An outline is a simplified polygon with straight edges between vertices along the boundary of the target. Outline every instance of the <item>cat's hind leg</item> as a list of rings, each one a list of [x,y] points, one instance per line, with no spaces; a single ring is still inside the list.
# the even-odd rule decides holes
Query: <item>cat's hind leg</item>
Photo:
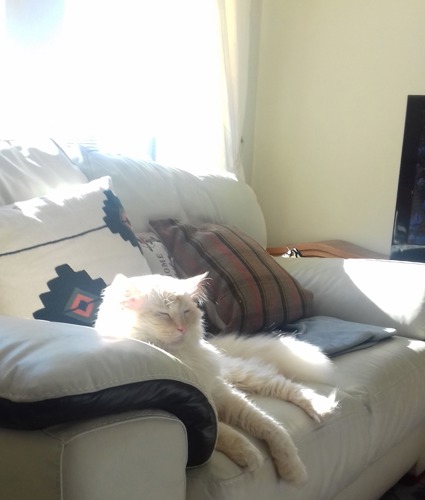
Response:
[[[261,453],[248,439],[235,429],[231,427],[223,422],[218,422],[218,434],[216,446],[216,450],[222,452],[238,465],[242,467],[246,467],[251,471],[256,469],[263,463],[263,457]]]
[[[223,381],[215,386],[213,393],[213,397],[218,413],[219,420],[233,426],[238,427],[245,431],[252,436],[264,440],[267,444],[279,475],[283,478],[297,485],[303,484],[306,479],[306,471],[303,464],[300,459],[296,448],[290,436],[284,427],[277,422],[270,416],[265,413],[248,400],[243,393]]]

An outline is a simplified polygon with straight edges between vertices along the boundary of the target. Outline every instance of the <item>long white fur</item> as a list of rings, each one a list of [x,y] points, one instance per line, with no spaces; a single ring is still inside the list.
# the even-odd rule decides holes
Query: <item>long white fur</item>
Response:
[[[305,482],[306,472],[291,438],[285,428],[247,398],[246,393],[269,395],[293,402],[314,419],[318,421],[336,407],[334,396],[324,397],[286,377],[291,376],[322,381],[331,374],[331,363],[320,351],[293,339],[288,342],[263,336],[255,337],[239,337],[231,335],[216,338],[212,343],[205,340],[202,323],[202,315],[197,303],[205,299],[203,288],[204,275],[184,280],[156,275],[128,278],[119,274],[110,286],[105,289],[95,327],[102,335],[131,337],[149,342],[171,353],[192,369],[216,406],[219,420],[216,448],[240,465],[252,470],[258,467],[263,459],[261,453],[250,440],[235,429],[240,428],[252,436],[264,440],[268,446],[280,476],[296,484]],[[312,358],[303,358],[302,351],[313,354]]]
[[[289,336],[274,336],[265,334],[247,335],[227,334],[225,335],[218,335],[210,339],[211,343],[227,355],[247,359],[257,359],[275,366],[281,374],[287,377],[306,382],[312,382],[327,383],[331,381],[334,370],[331,360],[316,346]]]

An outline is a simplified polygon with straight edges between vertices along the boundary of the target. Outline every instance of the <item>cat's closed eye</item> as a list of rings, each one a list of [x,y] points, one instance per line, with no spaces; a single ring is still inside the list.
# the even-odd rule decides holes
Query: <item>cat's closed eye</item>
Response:
[[[166,312],[160,311],[156,314],[158,314],[158,316],[165,318],[170,318],[170,314]]]

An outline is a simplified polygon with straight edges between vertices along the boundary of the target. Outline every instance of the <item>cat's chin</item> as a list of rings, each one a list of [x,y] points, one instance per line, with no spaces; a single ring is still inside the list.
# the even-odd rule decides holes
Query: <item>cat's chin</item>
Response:
[[[187,337],[187,333],[179,333],[181,332],[173,334],[173,335],[162,340],[163,345],[168,348],[176,348],[181,346],[185,344]]]

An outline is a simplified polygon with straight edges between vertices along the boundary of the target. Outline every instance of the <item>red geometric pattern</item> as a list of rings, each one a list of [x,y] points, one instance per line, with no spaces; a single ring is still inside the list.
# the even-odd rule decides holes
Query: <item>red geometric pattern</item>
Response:
[[[93,313],[95,309],[95,305],[98,298],[92,294],[83,291],[78,288],[75,288],[72,293],[70,297],[68,302],[65,307],[64,314],[70,317],[82,318],[87,319],[93,316]]]
[[[40,295],[40,298],[45,307],[35,312],[33,315],[35,319],[77,324],[87,326],[93,326],[96,319],[98,309],[101,299],[102,290],[106,287],[106,283],[100,278],[93,280],[86,271],[74,271],[68,264],[64,264],[55,268],[57,277],[48,281],[47,285],[50,291]]]

